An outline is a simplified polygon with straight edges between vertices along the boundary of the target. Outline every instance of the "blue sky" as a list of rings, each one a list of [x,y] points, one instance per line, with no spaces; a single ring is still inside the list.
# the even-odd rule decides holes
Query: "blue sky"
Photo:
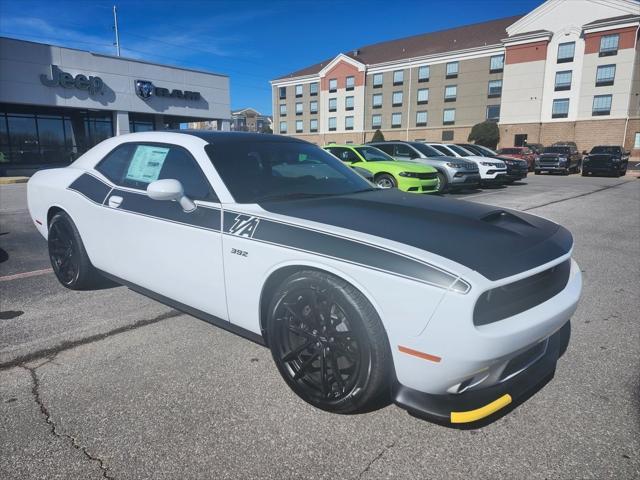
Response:
[[[527,12],[541,4],[543,0],[520,0],[378,1],[280,1],[160,0],[146,1],[117,1],[122,56],[222,73],[230,75],[232,108],[254,107],[263,113],[271,113],[271,98],[269,80],[363,45]],[[112,1],[0,0],[0,35],[113,54]]]

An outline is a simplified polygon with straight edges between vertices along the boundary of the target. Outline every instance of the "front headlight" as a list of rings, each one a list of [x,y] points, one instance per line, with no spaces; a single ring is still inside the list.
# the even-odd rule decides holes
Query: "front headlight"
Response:
[[[480,162],[481,165],[489,167],[494,166],[494,164],[490,162]]]
[[[615,163],[619,162],[622,160],[618,157],[613,157],[612,160]]]
[[[419,178],[420,174],[412,172],[400,172],[398,175],[402,177],[415,178]]]
[[[584,156],[583,159],[583,163],[588,161],[589,159],[589,157],[588,156]]]
[[[467,165],[460,163],[447,162],[446,165],[452,168],[463,168]]]
[[[504,163],[508,165],[514,165],[514,162],[512,161],[505,160]]]
[[[567,162],[567,158],[563,157],[559,157],[559,162],[563,163]]]

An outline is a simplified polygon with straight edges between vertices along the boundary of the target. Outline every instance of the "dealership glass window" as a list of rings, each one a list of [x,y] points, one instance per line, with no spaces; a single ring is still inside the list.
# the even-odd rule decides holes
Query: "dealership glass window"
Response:
[[[598,95],[593,97],[592,115],[595,116],[609,115],[611,110],[612,99],[612,95]]]
[[[310,83],[309,87],[311,96],[317,96],[318,92],[318,83],[316,82],[312,82],[314,83]]]
[[[430,75],[430,66],[420,66],[418,70],[418,82],[425,82],[429,81]]]
[[[318,102],[314,100],[310,102],[310,113],[314,114],[318,113]]]
[[[302,115],[303,113],[303,103],[301,102],[296,102],[295,107],[296,115]]]
[[[459,70],[459,62],[455,61],[456,62],[450,62],[446,64],[446,77],[447,79],[451,78],[455,78],[458,76]]]
[[[504,55],[496,55],[490,57],[490,73],[498,73],[503,71],[504,67]]]
[[[607,56],[616,55],[618,50],[619,42],[619,34],[613,34],[609,35],[605,35],[601,37],[600,44],[599,56]]]
[[[296,85],[295,88],[295,96],[298,97],[302,97],[303,93],[303,85]]]
[[[454,124],[455,122],[455,109],[444,109],[443,112],[443,124],[446,125]]]
[[[329,112],[333,112],[337,111],[337,98],[331,98],[328,100],[328,104]]]
[[[355,77],[353,76],[347,76],[345,80],[345,86],[347,91],[349,91],[354,90],[355,86]]]
[[[417,103],[420,104],[427,104],[429,99],[429,90],[428,88],[424,88],[422,89],[418,89],[417,92]]]
[[[352,96],[348,96],[346,97],[345,98],[345,110],[349,111],[354,109],[354,97]]]
[[[552,118],[567,118],[569,109],[569,99],[554,99],[552,106]]]
[[[345,130],[353,130],[354,128],[354,117],[352,116],[346,116],[345,119]]]
[[[282,121],[281,120],[279,129],[280,133],[287,133],[287,123],[286,121]]]
[[[497,98],[501,96],[502,84],[502,80],[490,80],[488,83],[488,97],[491,98]]]
[[[382,116],[379,114],[375,114],[373,115],[372,116],[372,128],[380,128],[382,125]]]
[[[498,121],[500,116],[500,105],[488,105],[486,111],[486,119],[489,120],[494,121]]]
[[[404,72],[403,70],[398,70],[393,72],[393,84],[394,86],[401,85],[403,84]]]
[[[568,71],[564,71],[556,72],[555,79],[555,91],[559,91],[570,90],[572,81],[572,71],[570,70]]]
[[[153,115],[137,114],[129,113],[129,128],[132,133],[138,132],[155,131],[155,123]]]
[[[392,116],[391,124],[392,128],[397,128],[401,127],[402,120],[402,116],[401,113],[393,113]]]
[[[381,108],[382,106],[383,99],[382,94],[374,94],[372,97],[372,107],[375,108]]]
[[[378,88],[382,86],[383,84],[383,75],[382,73],[378,73],[373,75],[373,86],[374,88]]]
[[[598,66],[597,70],[596,79],[596,86],[609,86],[614,84],[616,69],[616,64],[606,65]]]
[[[296,133],[302,133],[303,131],[303,121],[301,120],[296,120]]]
[[[279,99],[286,99],[286,87],[279,87]]]
[[[335,131],[337,128],[337,118],[335,117],[329,117],[328,120],[328,127],[329,131]]]
[[[282,104],[279,106],[280,112],[280,116],[286,116],[287,112],[287,109],[286,104]]]
[[[317,119],[313,119],[311,120],[310,121],[310,132],[314,133],[318,131],[318,121]]]
[[[572,62],[574,58],[575,48],[575,42],[567,42],[559,44],[558,48],[557,59],[557,63],[561,63]]]
[[[427,124],[428,119],[428,115],[427,111],[417,111],[416,114],[416,126],[426,126]]]
[[[445,102],[455,101],[457,96],[457,86],[455,85],[448,85],[450,86],[445,86],[444,94],[444,98]]]
[[[336,92],[337,90],[337,79],[334,78],[329,80],[329,92]]]
[[[85,119],[85,126],[88,139],[91,146],[95,145],[108,138],[112,137],[114,134],[113,129],[112,116],[111,112],[87,112]]]
[[[395,91],[397,92],[393,92],[392,99],[392,106],[396,107],[397,106],[401,106],[403,102],[403,92],[401,91]]]

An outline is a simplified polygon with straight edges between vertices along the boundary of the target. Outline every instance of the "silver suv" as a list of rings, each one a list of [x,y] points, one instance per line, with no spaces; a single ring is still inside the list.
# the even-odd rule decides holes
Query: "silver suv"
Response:
[[[480,174],[476,164],[463,159],[447,156],[433,148],[421,142],[388,141],[386,142],[374,142],[369,144],[383,151],[398,160],[408,160],[425,164],[434,167],[438,172],[439,185],[437,191],[441,193],[447,190],[476,188],[480,183]]]

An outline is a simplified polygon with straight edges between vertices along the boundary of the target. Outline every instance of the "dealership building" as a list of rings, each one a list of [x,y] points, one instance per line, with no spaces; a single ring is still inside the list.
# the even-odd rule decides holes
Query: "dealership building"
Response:
[[[30,174],[37,169],[68,164],[88,149],[108,137],[133,132],[177,128],[182,124],[197,121],[215,122],[218,130],[228,130],[231,117],[230,110],[229,78],[224,75],[163,65],[139,60],[100,54],[86,51],[0,37],[0,176]]]
[[[302,138],[318,144],[335,143],[362,143],[370,140],[378,128],[387,139],[465,142],[474,124],[487,120],[498,122],[501,136],[500,146],[540,143],[548,145],[556,141],[575,141],[580,149],[589,149],[596,144],[623,145],[635,155],[640,155],[640,79],[638,33],[640,22],[640,4],[635,0],[548,0],[526,15],[507,18],[360,47],[271,81],[275,132]]]

